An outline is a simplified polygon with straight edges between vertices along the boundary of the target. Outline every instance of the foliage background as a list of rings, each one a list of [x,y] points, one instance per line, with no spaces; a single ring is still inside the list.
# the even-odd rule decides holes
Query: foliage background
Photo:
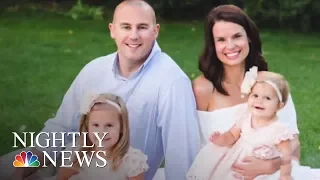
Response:
[[[112,17],[113,9],[121,0],[1,0],[0,5],[0,69],[2,74],[0,78],[0,99],[0,120],[2,124],[0,128],[0,155],[11,151],[12,141],[11,133],[27,123],[27,131],[39,131],[43,126],[44,121],[55,114],[63,96],[72,81],[81,68],[92,59],[109,52],[113,52],[116,48],[107,31],[107,23]],[[234,0],[230,1],[190,0],[181,1],[175,0],[148,0],[155,9],[158,19],[161,23],[161,31],[159,42],[164,51],[171,55],[188,75],[191,79],[200,74],[197,70],[197,58],[202,46],[202,21],[209,10],[217,5],[230,3],[235,4],[243,8],[259,27],[264,46],[263,50],[272,70],[284,74],[289,80],[297,111],[299,128],[301,132],[300,137],[302,152],[302,164],[320,168],[320,139],[319,135],[320,129],[319,116],[320,90],[317,75],[320,71],[320,37],[319,33],[320,3],[316,0]]]
[[[244,9],[252,19],[256,22],[259,27],[274,28],[283,28],[292,29],[305,32],[320,30],[320,21],[316,20],[320,18],[320,0],[181,0],[147,0],[153,6],[156,11],[158,18],[164,20],[202,20],[210,9],[220,4],[234,4]],[[54,5],[63,4],[63,7],[74,6],[74,12],[77,12],[78,18],[85,17],[90,14],[91,17],[98,18],[101,13],[104,18],[110,18],[110,13],[121,0],[2,0],[0,3],[0,8],[6,8],[17,4],[32,3],[45,3]],[[86,6],[84,11],[77,9],[77,2],[87,5]]]

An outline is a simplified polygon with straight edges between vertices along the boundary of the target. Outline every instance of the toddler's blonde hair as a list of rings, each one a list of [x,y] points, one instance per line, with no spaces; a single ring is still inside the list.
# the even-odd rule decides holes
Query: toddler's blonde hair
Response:
[[[118,96],[111,94],[102,94],[97,98],[99,99],[103,98],[116,103],[120,106],[121,110],[119,113],[120,127],[120,132],[119,139],[115,146],[110,149],[110,155],[109,157],[112,161],[112,168],[113,170],[117,170],[120,164],[122,159],[127,152],[129,148],[130,144],[130,133],[129,129],[128,112],[125,104],[123,100]],[[104,103],[99,102],[99,103],[94,104],[89,113],[81,117],[80,126],[79,130],[81,135],[80,138],[80,151],[93,151],[93,148],[83,147],[84,137],[82,136],[83,132],[88,132],[89,116],[90,112],[98,110],[105,110],[109,107],[106,106],[108,102]],[[86,141],[88,146],[94,145],[93,144],[88,136],[85,137],[87,137]],[[78,167],[78,162],[75,160],[74,164]]]
[[[281,94],[282,98],[282,103],[286,104],[288,100],[290,89],[289,84],[283,75],[282,75],[278,73],[266,71],[260,71],[258,75],[258,77],[257,82],[270,81],[274,83],[278,88]]]

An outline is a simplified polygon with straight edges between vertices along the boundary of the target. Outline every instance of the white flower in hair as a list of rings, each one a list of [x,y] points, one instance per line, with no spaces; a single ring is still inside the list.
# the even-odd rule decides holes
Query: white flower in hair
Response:
[[[241,93],[245,94],[249,94],[251,91],[252,86],[256,83],[257,78],[258,74],[258,68],[255,66],[253,66],[253,67],[249,69],[250,70],[246,72],[245,75],[244,79],[241,86]]]
[[[86,114],[90,112],[90,110],[94,104],[95,100],[97,99],[99,95],[98,94],[88,93],[89,94],[85,94],[82,99],[80,106],[80,113],[82,114]]]

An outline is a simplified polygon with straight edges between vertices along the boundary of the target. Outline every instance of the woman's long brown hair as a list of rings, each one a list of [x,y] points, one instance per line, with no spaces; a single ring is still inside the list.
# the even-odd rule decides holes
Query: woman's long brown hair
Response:
[[[258,29],[255,24],[243,11],[243,10],[233,5],[222,5],[212,9],[208,14],[205,21],[204,28],[204,47],[202,52],[199,58],[198,65],[199,69],[208,80],[211,81],[215,89],[221,94],[228,95],[228,92],[224,88],[222,84],[224,76],[224,68],[222,62],[217,58],[212,29],[216,22],[222,21],[231,22],[242,26],[245,30],[250,41],[249,44],[249,53],[245,61],[245,71],[247,71],[253,66],[257,66],[259,71],[267,71],[268,67],[267,63],[262,55],[262,45]]]

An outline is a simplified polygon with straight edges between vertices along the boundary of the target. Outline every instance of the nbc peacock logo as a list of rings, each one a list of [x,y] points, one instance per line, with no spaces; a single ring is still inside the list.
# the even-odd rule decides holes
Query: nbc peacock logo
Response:
[[[34,156],[33,153],[29,151],[27,153],[24,151],[21,152],[21,153],[15,156],[15,161],[14,159],[13,166],[16,167],[39,167],[40,163],[38,160],[38,158],[35,154]]]

